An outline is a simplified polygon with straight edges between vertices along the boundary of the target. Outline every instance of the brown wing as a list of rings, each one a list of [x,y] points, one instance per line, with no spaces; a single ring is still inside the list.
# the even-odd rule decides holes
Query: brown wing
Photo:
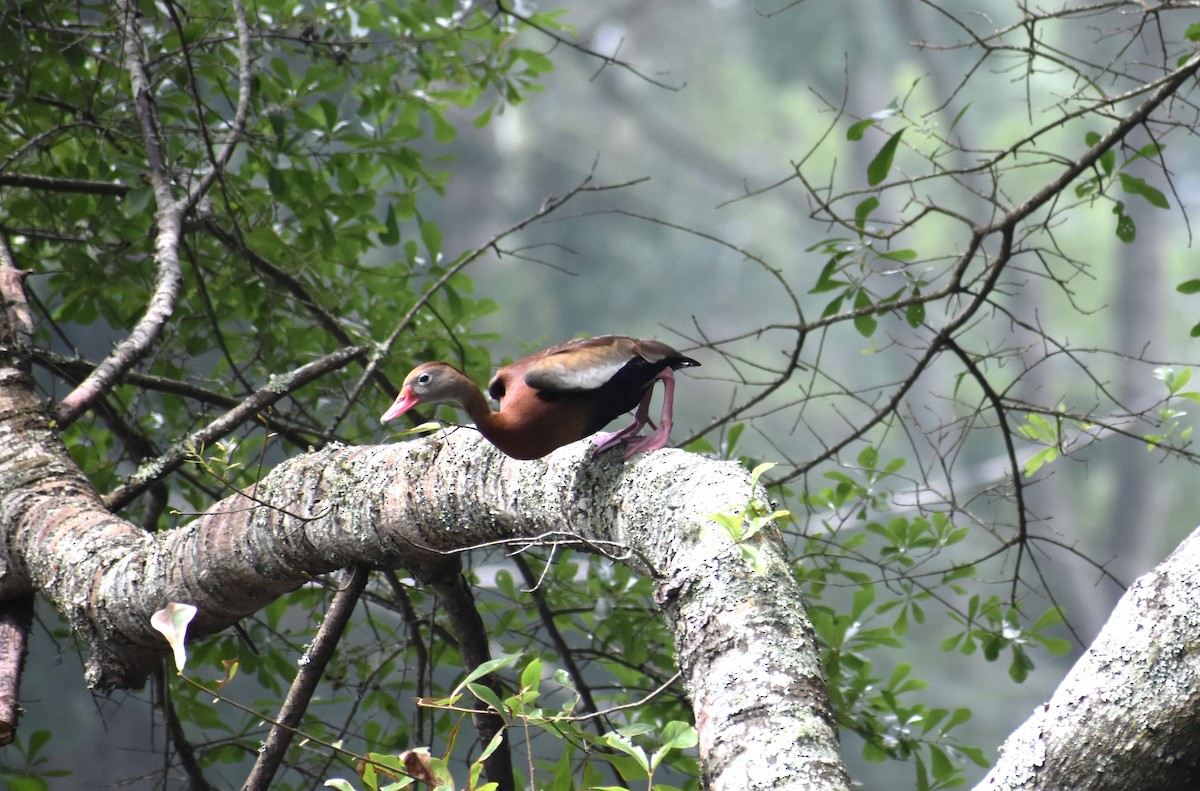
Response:
[[[636,339],[623,336],[600,336],[571,341],[555,346],[525,360],[520,370],[526,384],[539,390],[558,392],[579,392],[599,389],[612,379],[631,360],[639,356]]]

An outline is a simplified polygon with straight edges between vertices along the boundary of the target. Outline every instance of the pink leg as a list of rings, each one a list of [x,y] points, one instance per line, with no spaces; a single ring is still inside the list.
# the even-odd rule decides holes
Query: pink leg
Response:
[[[659,425],[649,436],[627,443],[625,455],[626,460],[637,453],[660,449],[667,444],[672,426],[674,378],[672,369],[668,368],[661,373],[659,377],[664,383],[664,391],[662,412]],[[650,392],[643,402],[648,412]],[[646,416],[645,422],[650,422]]]
[[[639,404],[635,413],[634,422],[628,426],[618,431],[609,433],[599,433],[593,436],[590,440],[596,448],[596,453],[600,453],[618,444],[627,437],[635,434],[645,425],[650,422],[648,417],[653,388],[653,383]]]

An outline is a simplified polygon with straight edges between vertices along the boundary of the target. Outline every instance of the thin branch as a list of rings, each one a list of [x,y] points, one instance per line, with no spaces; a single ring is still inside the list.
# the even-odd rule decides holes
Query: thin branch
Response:
[[[947,338],[946,345],[960,360],[980,387],[995,412],[999,429],[1004,443],[1012,475],[1013,489],[1017,511],[1018,528],[1016,538],[1017,556],[1013,573],[1013,586],[1010,601],[1015,604],[1018,600],[1016,585],[1020,577],[1021,560],[1024,556],[1028,534],[1027,512],[1024,493],[1025,486],[1021,479],[1021,466],[1018,461],[1012,430],[1008,424],[1007,410],[1000,396],[991,385],[989,380],[970,355],[966,353],[954,338]]]
[[[130,191],[130,186],[117,182],[109,182],[81,179],[59,178],[33,174],[11,173],[0,173],[0,186],[10,186],[50,192],[104,195],[123,197]]]
[[[466,670],[473,670],[491,659],[487,630],[479,614],[469,585],[463,575],[460,562],[456,558],[451,562],[430,570],[427,581],[450,620]],[[489,781],[497,784],[498,791],[515,791],[510,738],[505,734],[502,742],[484,762],[484,772]],[[499,714],[487,711],[486,707],[474,710],[472,716],[483,748],[487,746],[497,734],[504,731],[505,725]],[[494,675],[490,674],[479,680],[502,698],[502,691]]]
[[[263,410],[311,381],[366,354],[366,347],[350,347],[330,354],[284,375],[271,378],[267,385],[218,418],[174,444],[162,455],[142,465],[126,482],[103,497],[106,507],[115,510],[121,508],[153,484],[181,466],[191,457],[195,449],[222,437]]]
[[[145,390],[186,398],[202,404],[220,407],[227,410],[238,406],[243,399],[170,378],[129,371],[121,378],[119,382]],[[321,430],[284,419],[274,412],[260,415],[266,427],[300,448],[306,448],[318,441],[333,441],[338,437]],[[36,347],[33,351],[33,362],[58,376],[76,384],[84,379],[96,367],[96,363],[82,358],[69,358]]]
[[[140,13],[134,0],[123,0],[117,5],[122,21],[125,60],[146,154],[150,178],[157,204],[155,251],[154,258],[157,270],[154,289],[145,313],[132,330],[91,374],[59,403],[54,413],[59,426],[69,425],[87,410],[91,404],[111,389],[122,374],[143,358],[161,335],[164,326],[173,312],[181,289],[182,277],[178,255],[182,226],[183,206],[173,198],[173,188],[165,160],[164,147],[155,110],[150,78],[145,69],[140,31]]]
[[[541,621],[566,671],[571,677],[574,688],[578,693],[587,713],[596,714],[599,710],[591,693],[591,687],[581,669],[575,661],[573,652],[555,623],[554,615],[539,587],[539,579],[526,559],[520,555],[515,555],[513,559],[533,600]],[[603,733],[604,725],[600,720],[596,722],[597,733]]]
[[[300,725],[301,720],[347,626],[369,578],[369,572],[362,566],[355,566],[345,573],[342,585],[337,591],[309,649],[299,663],[299,669],[253,767],[242,787],[242,791],[267,791]]]
[[[194,206],[208,191],[216,180],[222,177],[225,169],[244,134],[250,108],[252,79],[251,68],[250,30],[247,19],[244,0],[232,0],[232,4],[238,47],[238,96],[233,119],[228,123],[229,131],[219,153],[213,154],[207,126],[203,121],[205,114],[200,95],[200,89],[193,72],[190,54],[187,49],[187,39],[175,11],[175,2],[168,2],[166,6],[178,29],[183,55],[192,83],[192,92],[196,105],[197,120],[210,157],[211,169],[190,189],[185,203],[187,208]]]
[[[602,61],[601,71],[611,64],[621,68],[657,87],[674,92],[682,90],[687,84],[671,85],[649,75],[625,61],[621,60],[614,55],[605,55],[536,22],[529,17],[518,12],[507,3],[497,0],[497,6],[501,12],[546,36],[555,42],[571,48],[590,57],[594,57]]]
[[[1200,69],[1200,52],[1196,52],[1181,66],[1172,73],[1158,82],[1159,88],[1131,113],[1123,118],[1106,133],[1077,160],[1023,203],[992,224],[981,228],[979,232],[986,235],[1013,226],[1062,193],[1079,176],[1092,169],[1104,154],[1118,144],[1132,131],[1146,122],[1152,112],[1177,93],[1184,83],[1193,78]],[[1104,103],[1111,104],[1113,99]]]
[[[187,778],[189,791],[215,791],[215,787],[205,777],[203,768],[197,758],[195,746],[190,742],[181,722],[170,694],[170,688],[166,681],[161,662],[153,676],[154,685],[159,691],[161,708],[164,716],[167,738],[177,757],[179,765]]]

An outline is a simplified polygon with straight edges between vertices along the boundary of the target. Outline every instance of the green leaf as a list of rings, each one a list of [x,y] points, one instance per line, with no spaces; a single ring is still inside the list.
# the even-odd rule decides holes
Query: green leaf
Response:
[[[537,691],[540,685],[542,669],[542,663],[540,658],[536,657],[526,665],[521,674],[521,688],[524,690],[530,690]]]
[[[961,579],[973,577],[976,573],[976,567],[972,564],[968,564],[954,569],[946,573],[942,577],[942,583],[947,584]]]
[[[503,742],[504,736],[504,730],[500,729],[493,737],[489,743],[476,759],[476,764],[481,764],[495,752]]]
[[[755,466],[751,472],[751,487],[757,486],[761,476],[777,465],[777,462],[764,462]]]
[[[287,195],[286,183],[281,172],[276,167],[270,167],[267,173],[267,179],[269,190],[274,197],[282,199]]]
[[[1022,683],[1027,679],[1030,672],[1034,669],[1034,665],[1027,653],[1018,646],[1014,646],[1012,660],[1009,666],[1008,673],[1011,679],[1018,683]]]
[[[931,771],[935,779],[942,781],[946,781],[953,777],[958,771],[953,763],[942,749],[936,745],[930,745],[929,749],[932,761]]]
[[[1132,243],[1136,238],[1136,225],[1133,219],[1123,212],[1124,204],[1121,202],[1117,202],[1112,211],[1118,218],[1117,226],[1115,231],[1117,238],[1126,243]]]
[[[876,186],[885,180],[892,167],[897,148],[906,129],[902,129],[892,135],[868,165],[867,172],[869,185]]]
[[[1177,286],[1177,292],[1185,294],[1191,294],[1200,293],[1200,279],[1191,279]]]
[[[855,210],[855,221],[856,225],[860,230],[865,228],[867,220],[872,212],[879,206],[879,200],[874,196],[870,196],[859,203]]]
[[[421,221],[419,225],[421,237],[430,257],[430,263],[436,263],[442,249],[443,238],[443,234],[439,226],[433,222],[425,221]]]
[[[957,708],[952,714],[949,720],[942,728],[940,732],[943,737],[950,731],[956,727],[970,720],[972,716],[972,711],[968,708]]]
[[[496,712],[502,714],[506,711],[506,708],[494,690],[484,684],[476,683],[470,683],[466,685],[468,690],[478,699],[489,706]]]
[[[863,758],[869,762],[876,763],[880,763],[886,761],[889,757],[888,753],[871,741],[867,741],[864,745],[862,751]]]
[[[451,124],[445,120],[444,116],[439,112],[431,112],[430,117],[434,126],[435,138],[438,142],[445,143],[451,142],[456,139],[457,133],[456,128]]]
[[[147,185],[128,190],[121,204],[122,213],[129,218],[138,218],[148,212],[154,204],[154,191],[151,186]]]
[[[899,250],[887,251],[880,253],[880,257],[886,259],[901,262],[906,262],[915,260],[918,256],[917,251],[910,249],[901,249]]]
[[[835,275],[840,274],[840,259],[836,257],[829,260],[823,268],[815,285],[810,289],[808,293],[815,294],[837,289],[848,285],[847,281],[835,279]]]
[[[1115,153],[1110,149],[1100,155],[1099,164],[1106,177],[1111,177],[1115,167]],[[1089,148],[1098,144],[1102,138],[1100,134],[1094,131],[1090,131],[1085,134],[1085,143]]]
[[[869,118],[858,122],[849,127],[846,135],[848,140],[853,141],[860,141],[864,135],[865,131],[876,123],[878,119]]]
[[[853,593],[852,601],[851,617],[856,620],[859,620],[863,614],[871,605],[875,600],[876,593],[874,584],[869,584],[859,588]]]
[[[37,755],[40,751],[50,740],[52,736],[51,731],[44,729],[38,729],[30,736],[28,745],[25,751],[25,755],[26,759],[29,763],[33,763]]]
[[[855,317],[853,321],[855,327],[859,333],[865,337],[871,337],[875,332],[878,322],[874,315],[870,313],[865,313]],[[865,289],[859,289],[856,296],[854,306],[856,310],[868,308],[872,306],[870,298]]]
[[[389,201],[385,217],[384,230],[378,234],[379,241],[382,245],[391,246],[398,244],[401,237],[394,204]]]
[[[963,118],[972,105],[973,104],[969,102],[956,114],[949,128],[951,132]]]
[[[1190,41],[1196,42],[1200,41],[1200,22],[1194,23],[1188,26],[1185,33],[1185,37]]]
[[[1169,390],[1172,395],[1176,394],[1191,381],[1193,371],[1191,368],[1181,368],[1175,375],[1169,385]]]
[[[449,697],[453,697],[466,689],[467,685],[499,669],[513,665],[524,655],[520,653],[504,655],[482,663],[469,673],[466,678],[457,685]]]
[[[611,731],[602,738],[603,743],[612,748],[624,753],[634,759],[642,770],[648,775],[650,770],[649,760],[644,750],[639,746],[635,745],[626,737]]]
[[[560,759],[556,764],[548,791],[574,791],[575,787],[572,756],[572,750],[563,750]]]
[[[1142,179],[1133,176],[1127,173],[1121,172],[1119,177],[1122,188],[1126,193],[1138,195],[1144,198],[1152,205],[1158,208],[1166,209],[1170,207],[1169,202],[1162,192],[1150,185]]]
[[[914,302],[907,306],[906,311],[906,320],[912,328],[918,328],[924,323],[926,315],[926,310],[924,302]],[[919,289],[914,289],[913,297],[920,297],[920,293]]]
[[[662,735],[663,745],[651,755],[650,766],[651,770],[656,769],[661,762],[671,751],[688,749],[698,744],[698,733],[690,724],[680,721],[670,721],[664,727]]]
[[[692,725],[686,722],[672,720],[664,726],[662,738],[665,747],[669,746],[673,749],[687,749],[698,744],[698,733]]]

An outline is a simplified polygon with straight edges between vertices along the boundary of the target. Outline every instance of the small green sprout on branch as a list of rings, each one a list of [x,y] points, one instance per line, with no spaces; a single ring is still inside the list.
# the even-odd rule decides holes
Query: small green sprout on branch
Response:
[[[724,511],[708,515],[727,531],[734,543],[740,548],[743,558],[752,564],[757,572],[761,574],[764,570],[761,555],[757,547],[749,542],[761,531],[774,523],[791,519],[790,511],[783,509],[774,509],[771,503],[752,496],[747,502],[733,506]],[[757,465],[751,472],[751,490],[758,488],[761,476],[776,465],[773,461]]]

